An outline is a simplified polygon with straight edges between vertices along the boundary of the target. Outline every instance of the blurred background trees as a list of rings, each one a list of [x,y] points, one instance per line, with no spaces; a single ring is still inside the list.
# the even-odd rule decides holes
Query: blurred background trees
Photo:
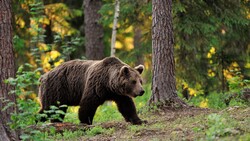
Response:
[[[85,52],[86,58],[94,60],[99,60],[104,58],[104,45],[103,41],[104,33],[102,25],[99,22],[101,15],[97,12],[101,9],[102,5],[102,1],[98,0],[85,0],[83,1],[84,9],[84,20],[85,38],[85,47],[86,51]]]
[[[183,92],[190,95],[189,98],[200,97],[199,101],[201,104],[207,101],[206,97],[216,92],[218,94],[229,93],[234,85],[239,86],[236,88],[242,88],[249,84],[249,77],[250,60],[249,56],[250,46],[250,0],[236,1],[226,1],[222,0],[212,1],[203,0],[197,1],[174,0],[172,9],[173,19],[175,67],[177,88],[179,96]],[[37,0],[20,0],[13,3],[14,19],[14,44],[17,67],[27,62],[35,67],[30,70],[40,68],[39,75],[44,73],[63,62],[69,60],[77,58],[84,59],[99,59],[110,55],[110,47],[112,27],[114,15],[114,6],[115,0],[92,1],[86,0],[77,0],[73,1],[65,0],[51,0],[47,1]],[[151,35],[152,19],[152,6],[151,1],[139,0],[120,0],[120,13],[118,22],[116,48],[116,56],[132,66],[139,64],[144,64],[147,71],[144,74],[144,79],[146,83],[151,83],[152,57],[152,53],[151,49],[152,43]],[[33,96],[37,94],[36,87],[29,87],[34,90]]]

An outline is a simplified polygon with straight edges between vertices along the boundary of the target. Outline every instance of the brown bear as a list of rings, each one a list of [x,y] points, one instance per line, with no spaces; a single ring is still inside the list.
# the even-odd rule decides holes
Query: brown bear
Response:
[[[95,61],[93,60],[74,60],[66,62],[57,67],[43,75],[40,79],[39,96],[41,104],[41,108],[39,113],[44,113],[44,110],[49,110],[50,106],[53,105],[58,106],[62,105],[75,106],[80,106],[78,115],[81,123],[92,124],[93,118],[97,108],[101,105],[108,100],[114,101],[117,105],[120,112],[127,122],[131,122],[133,124],[141,124],[147,122],[142,120],[137,116],[135,105],[132,99],[134,97],[143,95],[144,91],[142,85],[142,79],[140,75],[144,69],[143,65],[140,65],[134,68],[131,67],[115,57],[108,57],[104,59]],[[67,107],[61,107],[60,109],[66,113]],[[57,119],[55,119],[50,122],[62,122]],[[42,117],[41,121],[45,121],[46,119]],[[64,115],[59,116],[63,119]]]

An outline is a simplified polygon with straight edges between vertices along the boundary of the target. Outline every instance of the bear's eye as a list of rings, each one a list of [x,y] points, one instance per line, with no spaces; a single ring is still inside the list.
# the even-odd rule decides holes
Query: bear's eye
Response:
[[[131,80],[132,84],[136,84],[136,80],[132,80],[132,82]]]

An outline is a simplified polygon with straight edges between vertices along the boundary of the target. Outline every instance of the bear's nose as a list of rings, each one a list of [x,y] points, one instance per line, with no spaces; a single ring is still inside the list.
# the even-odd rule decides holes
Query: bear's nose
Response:
[[[143,89],[140,93],[140,96],[142,96],[145,92]]]

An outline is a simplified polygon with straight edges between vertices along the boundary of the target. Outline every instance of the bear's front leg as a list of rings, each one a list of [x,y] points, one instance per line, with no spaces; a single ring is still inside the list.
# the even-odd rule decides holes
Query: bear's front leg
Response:
[[[136,112],[136,109],[133,101],[132,98],[131,98],[127,96],[118,96],[118,97],[114,99],[118,107],[118,109],[121,113],[127,122],[131,122],[133,124],[140,124],[147,123],[147,121],[144,121],[139,118]]]
[[[97,108],[100,104],[98,101],[99,100],[94,97],[96,96],[91,96],[93,97],[85,97],[81,100],[80,107],[78,112],[79,112],[78,114],[80,122],[86,124],[91,125]]]

